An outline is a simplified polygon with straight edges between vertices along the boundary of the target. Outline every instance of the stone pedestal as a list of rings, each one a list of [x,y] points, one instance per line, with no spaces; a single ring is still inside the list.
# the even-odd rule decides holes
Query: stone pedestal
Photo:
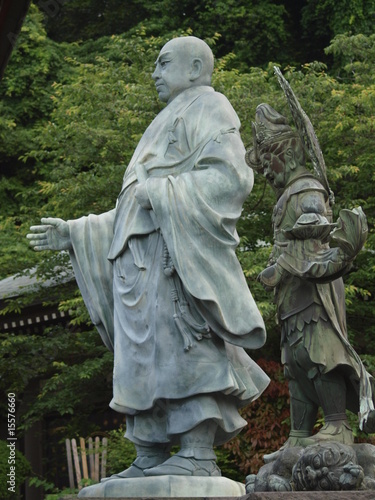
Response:
[[[83,488],[78,496],[79,499],[84,498],[109,498],[113,499],[118,498],[175,498],[240,497],[245,495],[245,485],[241,483],[222,477],[160,476],[158,477],[132,478],[130,479],[113,479]]]
[[[250,494],[236,500],[374,500],[374,492],[368,491],[315,491],[313,492],[307,491],[299,492],[262,492]]]
[[[303,492],[261,492],[248,494],[240,497],[210,497],[209,499],[206,497],[199,497],[199,500],[374,500],[374,491],[331,491],[309,492],[305,491]],[[70,495],[59,498],[59,500],[77,500],[77,495]],[[155,498],[161,499],[153,495],[141,498],[136,497],[132,500],[152,500]],[[176,497],[180,500],[198,500],[198,497]],[[107,500],[119,500],[116,498],[106,497]],[[90,500],[100,500],[100,498],[92,498]],[[162,500],[173,500],[172,498]],[[127,496],[125,500],[130,500]]]

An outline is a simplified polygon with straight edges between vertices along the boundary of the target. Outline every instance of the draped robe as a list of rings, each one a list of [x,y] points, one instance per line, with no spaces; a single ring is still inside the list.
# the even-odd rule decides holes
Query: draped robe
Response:
[[[159,113],[143,135],[126,170],[122,187],[115,210],[97,216],[93,215],[69,222],[72,245],[71,258],[79,286],[93,322],[97,327],[106,346],[114,351],[114,371],[112,408],[129,416],[146,415],[152,430],[148,433],[132,420],[132,435],[143,441],[166,441],[171,435],[184,432],[206,418],[213,418],[220,425],[215,443],[223,442],[238,432],[246,424],[236,410],[258,397],[268,385],[269,378],[248,355],[243,348],[256,349],[264,344],[266,336],[263,320],[248,287],[235,252],[239,242],[236,227],[245,200],[253,186],[253,174],[244,161],[245,151],[239,132],[240,122],[228,100],[210,87],[192,87],[179,95]],[[167,429],[159,430],[155,424],[155,410],[162,400],[170,413]],[[135,189],[139,182],[145,183],[152,210],[142,209],[135,197]],[[164,271],[166,267],[173,270],[169,275]]]

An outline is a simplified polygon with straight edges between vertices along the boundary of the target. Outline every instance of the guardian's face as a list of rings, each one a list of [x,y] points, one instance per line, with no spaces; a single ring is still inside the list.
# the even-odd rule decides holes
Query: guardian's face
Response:
[[[279,156],[269,151],[265,151],[261,153],[260,157],[263,167],[264,175],[267,179],[271,186],[277,189],[281,189],[285,187],[287,182],[287,175],[285,163],[282,152]]]
[[[159,97],[162,102],[170,103],[173,99],[183,91],[189,88],[193,85],[191,78],[192,60],[189,54],[189,48],[177,39],[169,42],[163,47],[155,63],[156,67],[154,73],[152,74]]]

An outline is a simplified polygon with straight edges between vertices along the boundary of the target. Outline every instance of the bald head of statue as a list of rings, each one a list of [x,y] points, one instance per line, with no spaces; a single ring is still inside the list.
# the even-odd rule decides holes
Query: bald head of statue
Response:
[[[178,95],[186,89],[196,86],[210,86],[214,65],[214,56],[209,46],[202,40],[193,36],[174,38],[166,43],[161,50],[155,64],[155,70],[152,75],[160,100],[168,104]]]

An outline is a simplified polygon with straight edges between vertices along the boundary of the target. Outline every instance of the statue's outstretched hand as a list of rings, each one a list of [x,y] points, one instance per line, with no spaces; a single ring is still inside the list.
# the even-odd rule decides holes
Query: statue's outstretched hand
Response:
[[[33,226],[30,227],[31,233],[26,236],[30,241],[30,246],[34,248],[35,251],[52,250],[67,250],[71,248],[71,244],[69,226],[67,222],[58,218],[41,218],[41,225]]]

